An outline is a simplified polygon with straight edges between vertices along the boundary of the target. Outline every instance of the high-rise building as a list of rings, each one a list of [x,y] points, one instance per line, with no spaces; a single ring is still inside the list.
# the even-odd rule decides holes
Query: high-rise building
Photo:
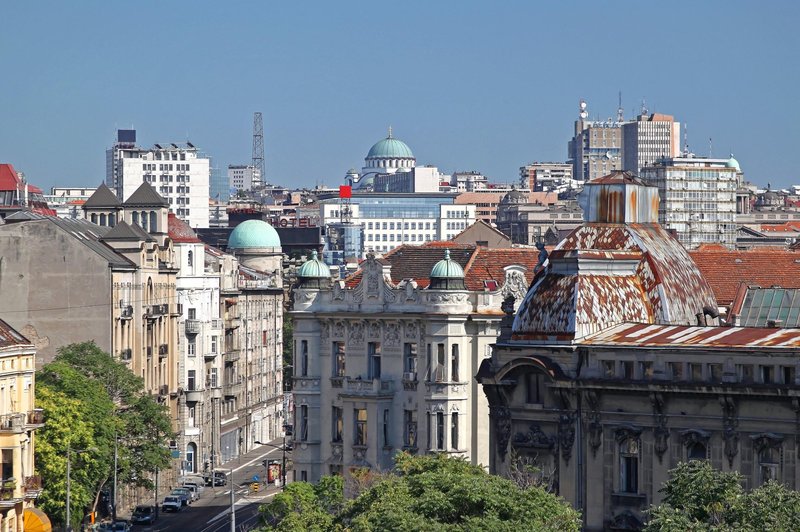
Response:
[[[587,181],[596,177],[602,177],[622,168],[621,150],[622,142],[622,132],[621,128],[624,122],[621,109],[618,110],[616,120],[589,120],[586,101],[581,100],[579,106],[579,118],[574,123],[574,135],[568,145],[568,163],[572,165],[572,178],[581,181]]]
[[[252,165],[228,165],[228,182],[231,189],[248,191],[256,185],[260,184],[261,181],[260,170]]]
[[[673,116],[658,113],[648,114],[644,112],[638,116],[636,120],[628,122],[622,125],[622,170],[637,173],[644,167],[658,163],[661,159],[680,156],[680,123],[675,121]]]
[[[534,162],[520,168],[520,186],[531,191],[550,191],[554,190],[564,183],[573,179],[573,165],[566,163],[542,162]]]
[[[209,227],[209,218],[210,159],[200,154],[195,146],[188,142],[180,146],[174,143],[167,145],[156,144],[151,148],[141,148],[136,145],[136,130],[117,130],[117,141],[106,152],[106,184],[124,202],[145,181],[151,184],[168,202],[170,211],[193,227]]]
[[[640,174],[648,183],[658,187],[660,196],[659,223],[666,228],[675,231],[679,240],[685,247],[692,249],[704,243],[720,243],[733,248],[736,243],[736,199],[738,162],[734,159],[713,159],[688,156],[665,159],[654,165],[642,168]]]

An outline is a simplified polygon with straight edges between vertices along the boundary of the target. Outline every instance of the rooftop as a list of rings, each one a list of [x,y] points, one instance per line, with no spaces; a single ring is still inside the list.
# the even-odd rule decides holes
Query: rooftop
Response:
[[[32,343],[26,338],[7,323],[0,318],[0,348],[6,348],[21,345],[32,346]]]

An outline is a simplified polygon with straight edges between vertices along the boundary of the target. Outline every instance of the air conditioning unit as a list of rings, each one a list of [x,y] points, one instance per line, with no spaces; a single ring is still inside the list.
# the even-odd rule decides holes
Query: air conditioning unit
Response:
[[[130,349],[125,349],[121,351],[120,356],[121,360],[131,360],[132,356],[132,350]]]
[[[177,449],[178,447],[177,441],[175,440],[169,440],[169,448],[172,449]]]
[[[121,316],[127,318],[131,318],[133,314],[133,308],[130,304],[126,306],[122,307]]]
[[[161,385],[159,389],[159,395],[164,396],[170,395],[169,394],[169,386],[167,385]]]
[[[403,379],[407,381],[416,381],[417,379],[417,374],[414,372],[407,372],[403,373]]]
[[[160,305],[159,306],[160,314],[168,314],[168,304],[162,304]]]

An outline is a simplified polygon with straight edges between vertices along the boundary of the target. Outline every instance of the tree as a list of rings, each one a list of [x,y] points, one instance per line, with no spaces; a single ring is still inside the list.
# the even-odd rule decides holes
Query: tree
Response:
[[[438,455],[416,457],[402,452],[397,455],[395,469],[391,474],[377,475],[371,485],[350,501],[341,501],[331,493],[341,493],[344,486],[342,482],[334,488],[326,476],[316,487],[301,482],[292,484],[295,488],[286,498],[276,500],[262,508],[262,516],[279,530],[319,529],[356,531],[475,530],[527,530],[578,531],[581,524],[580,515],[561,499],[538,487],[522,489],[509,480],[486,473],[482,467],[472,465],[462,459]]]
[[[83,423],[91,433],[93,468],[85,479],[95,497],[91,506],[95,510],[101,491],[112,479],[115,442],[118,449],[118,477],[120,482],[151,488],[150,472],[168,466],[170,454],[165,441],[174,437],[166,408],[145,392],[143,380],[133,374],[126,365],[114,359],[91,342],[62,346],[53,362],[44,366],[37,374],[37,402],[42,389],[67,398],[75,403],[74,422]],[[37,461],[37,468],[42,472],[45,496],[52,484],[65,475],[65,468],[49,454]],[[67,449],[59,433],[45,431],[37,439],[37,449],[41,445]],[[81,460],[86,461],[86,455],[81,455]],[[76,503],[74,508],[84,508]]]
[[[800,494],[772,480],[747,493],[742,487],[742,476],[735,472],[722,472],[714,469],[708,461],[693,461],[681,464],[670,472],[670,478],[661,491],[665,497],[660,505],[654,506],[649,510],[650,518],[645,530],[653,532],[709,530],[718,531],[775,530],[800,530]]]

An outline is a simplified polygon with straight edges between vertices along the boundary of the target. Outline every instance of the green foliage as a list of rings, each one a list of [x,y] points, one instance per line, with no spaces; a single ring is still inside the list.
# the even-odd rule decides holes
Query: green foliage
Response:
[[[407,531],[426,530],[439,531],[482,530],[501,531],[505,530],[578,531],[581,523],[579,514],[562,500],[538,487],[522,489],[509,480],[488,474],[481,468],[462,460],[439,455],[417,457],[400,453],[396,458],[396,468],[392,474],[371,476],[370,485],[351,501],[341,501],[342,481],[336,477],[326,477],[316,486],[300,483],[291,484],[284,493],[262,508],[262,513],[268,523],[280,530],[318,530],[312,526],[322,526],[325,530],[368,531]]]
[[[113,475],[113,459],[116,438],[118,451],[119,482],[151,487],[150,474],[154,469],[168,467],[170,454],[165,441],[174,437],[166,408],[145,393],[142,379],[137,377],[125,366],[100,349],[92,342],[63,346],[54,361],[37,373],[37,402],[45,411],[47,422],[36,440],[37,469],[43,478],[44,489],[42,496],[56,510],[64,506],[65,488],[60,487],[66,475],[66,447],[86,449],[91,447],[92,451],[75,457],[72,478],[72,508],[77,520],[83,515],[82,509],[93,505],[99,492]],[[80,495],[84,492],[92,495],[87,500]]]
[[[666,532],[710,530],[716,531],[783,530],[800,530],[800,494],[772,481],[749,492],[744,491],[741,484],[743,478],[737,473],[727,473],[716,470],[705,460],[679,464],[677,468],[671,471],[671,477],[662,490],[664,497],[663,503],[650,509],[650,519],[645,530],[652,532]]]

